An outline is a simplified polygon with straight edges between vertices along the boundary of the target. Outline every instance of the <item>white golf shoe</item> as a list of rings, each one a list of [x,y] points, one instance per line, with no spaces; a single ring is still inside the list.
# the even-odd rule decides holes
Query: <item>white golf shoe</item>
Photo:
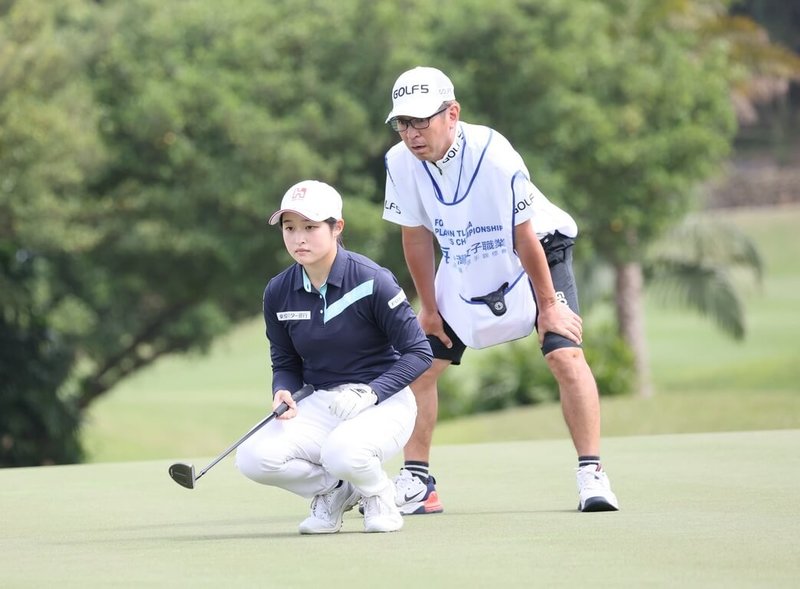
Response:
[[[363,497],[364,519],[364,528],[365,532],[391,532],[400,530],[403,526],[403,518],[394,501],[394,485],[390,483],[377,495]]]
[[[311,513],[299,526],[300,534],[325,534],[339,532],[342,526],[344,513],[358,504],[360,495],[349,482],[345,481],[340,486],[327,493],[316,495],[313,499],[311,505]]]
[[[615,511],[619,509],[618,500],[612,491],[608,478],[601,465],[592,464],[577,469],[577,484],[579,495],[579,512]]]

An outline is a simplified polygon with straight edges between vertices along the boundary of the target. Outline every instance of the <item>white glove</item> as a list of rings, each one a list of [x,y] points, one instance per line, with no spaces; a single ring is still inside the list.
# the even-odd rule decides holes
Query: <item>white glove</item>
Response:
[[[343,389],[338,393],[329,406],[330,412],[335,416],[343,420],[347,420],[353,418],[367,408],[377,403],[377,394],[367,385],[355,385],[347,388]]]

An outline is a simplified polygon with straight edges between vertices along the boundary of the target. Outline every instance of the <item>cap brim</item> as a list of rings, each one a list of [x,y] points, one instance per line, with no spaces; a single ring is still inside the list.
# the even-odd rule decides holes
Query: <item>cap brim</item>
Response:
[[[310,221],[317,222],[322,222],[328,219],[315,219],[298,210],[289,208],[285,208],[279,210],[272,214],[269,220],[269,224],[273,225],[277,224],[280,220],[281,216],[285,213],[294,213],[299,215],[305,219]]]
[[[399,116],[402,116],[414,118],[427,118],[437,113],[444,101],[440,101],[432,105],[423,105],[415,107],[400,107],[392,110],[386,118],[385,123],[389,123],[393,119]]]

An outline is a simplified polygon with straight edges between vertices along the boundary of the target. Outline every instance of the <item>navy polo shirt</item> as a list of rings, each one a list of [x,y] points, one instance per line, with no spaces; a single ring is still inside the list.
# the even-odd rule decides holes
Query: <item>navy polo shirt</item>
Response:
[[[404,293],[391,272],[364,256],[349,251],[340,246],[325,285],[318,292],[310,283],[301,265],[294,264],[269,281],[264,293],[263,308],[270,348],[273,376],[272,391],[286,389],[293,392],[307,383],[324,390],[346,383],[366,383],[376,391],[379,403],[408,385],[425,371],[432,363],[431,348]]]

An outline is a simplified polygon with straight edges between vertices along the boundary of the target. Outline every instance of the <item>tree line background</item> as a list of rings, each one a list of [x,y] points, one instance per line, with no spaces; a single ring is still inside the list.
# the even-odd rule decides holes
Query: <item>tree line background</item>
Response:
[[[398,228],[381,220],[384,176],[383,154],[398,138],[383,124],[395,78],[413,65],[438,66],[452,77],[465,121],[494,126],[517,146],[542,191],[576,217],[582,233],[577,252],[587,299],[613,306],[615,325],[597,331],[585,344],[604,393],[650,393],[641,295],[646,282],[671,281],[686,286],[684,302],[709,315],[736,338],[745,336],[735,287],[714,269],[736,263],[759,269],[757,252],[739,236],[686,225],[687,214],[705,206],[698,185],[718,172],[730,153],[742,116],[779,96],[786,100],[800,72],[796,52],[800,22],[797,9],[766,1],[672,0],[447,0],[435,4],[418,0],[187,0],[165,3],[155,0],[0,0],[0,466],[76,462],[83,457],[78,434],[85,409],[121,380],[166,354],[206,350],[216,337],[259,313],[265,281],[289,263],[279,233],[265,223],[286,188],[301,179],[316,178],[336,186],[346,199],[346,244],[392,269],[409,292],[414,292],[402,258]],[[710,237],[724,244],[716,258],[662,247],[677,229],[700,249]],[[525,376],[539,351],[529,346],[506,354],[504,361]],[[593,292],[600,270],[611,276],[609,291]],[[778,43],[768,40],[764,25],[780,23]],[[537,400],[523,390],[516,403]]]

